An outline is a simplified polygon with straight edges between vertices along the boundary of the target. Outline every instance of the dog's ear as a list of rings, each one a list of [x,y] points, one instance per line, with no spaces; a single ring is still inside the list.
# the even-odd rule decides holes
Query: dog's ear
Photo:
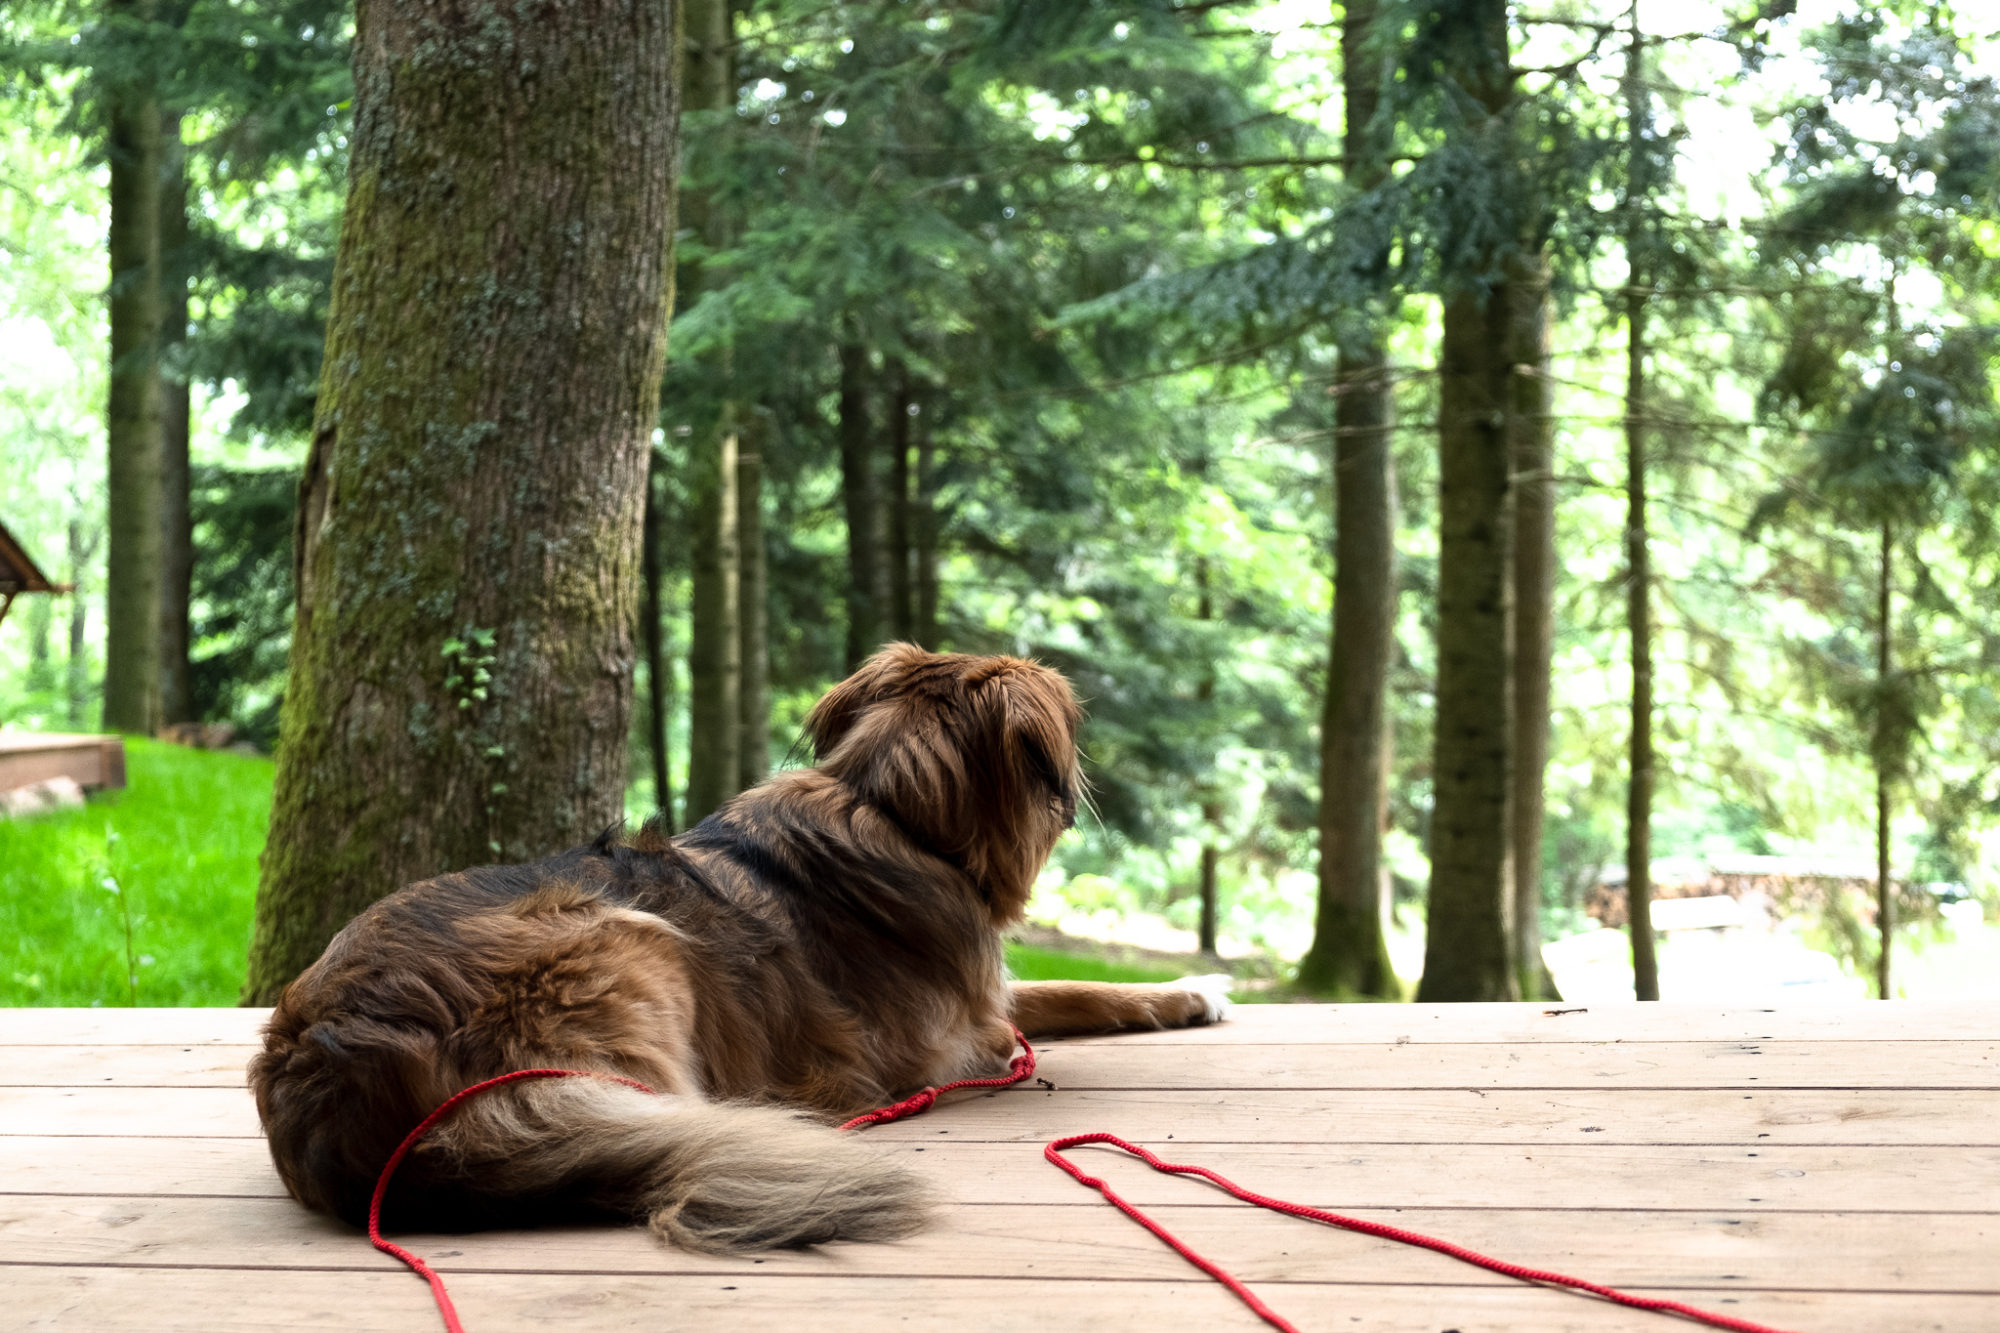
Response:
[[[815,762],[823,762],[847,735],[863,712],[893,694],[897,685],[906,679],[913,667],[931,656],[915,644],[897,642],[885,646],[819,700],[807,717],[804,726],[812,742]]]

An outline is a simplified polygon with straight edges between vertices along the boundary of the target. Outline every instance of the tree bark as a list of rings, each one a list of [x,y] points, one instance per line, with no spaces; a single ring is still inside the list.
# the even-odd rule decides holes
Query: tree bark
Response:
[[[407,882],[480,861],[528,859],[580,842],[622,817],[647,458],[664,358],[678,113],[673,8],[655,0],[586,0],[549,8],[505,0],[472,12],[434,0],[361,0],[357,11],[351,168],[314,429],[297,511],[295,626],[270,836],[265,852],[245,1001],[267,1005],[355,911]]]
[[[1643,37],[1636,0],[1630,8],[1630,41],[1625,79],[1630,160],[1626,207],[1628,366],[1625,411],[1628,507],[1626,528],[1628,615],[1632,667],[1627,850],[1628,917],[1637,1000],[1659,1000],[1656,941],[1650,918],[1651,894],[1650,817],[1655,778],[1651,724],[1653,708],[1652,632],[1650,609],[1651,570],[1647,510],[1646,370],[1647,358],[1646,325],[1648,287],[1643,260],[1644,237],[1641,204],[1647,192],[1642,144],[1647,95],[1642,82]]]
[[[189,309],[189,281],[186,151],[181,139],[181,116],[169,113],[162,122],[167,174],[160,207],[161,257],[164,290],[162,403],[160,667],[161,719],[168,723],[196,721],[190,676],[190,603],[193,556],[190,502],[191,390],[183,360]]]
[[[151,735],[160,722],[161,481],[163,433],[159,359],[164,311],[160,243],[161,204],[165,161],[161,108],[152,90],[137,80],[110,89],[107,143],[110,172],[110,362],[108,416],[108,549],[106,575],[106,661],[103,724],[107,729]],[[115,0],[106,7],[112,15],[150,20],[152,7],[144,0]]]
[[[848,533],[848,559],[846,665],[850,673],[884,641],[887,588],[883,544],[882,485],[872,444],[868,407],[868,353],[858,341],[848,340],[839,347],[839,439],[843,497]]]
[[[1878,587],[1877,703],[1877,734],[1875,740],[1876,796],[1877,901],[1879,945],[1876,973],[1878,999],[1893,999],[1891,958],[1895,911],[1891,864],[1891,824],[1892,806],[1889,734],[1891,711],[1887,703],[1893,659],[1892,593],[1893,553],[1893,524],[1886,518],[1880,524],[1880,547]]]
[[[738,790],[745,790],[763,781],[770,767],[770,719],[767,570],[762,501],[763,464],[761,447],[762,421],[739,438],[738,469],[738,545],[740,646],[739,655],[739,707],[740,725]]]
[[[1398,575],[1395,544],[1397,495],[1390,431],[1392,407],[1385,355],[1378,341],[1372,340],[1340,351],[1336,367],[1334,440],[1332,452],[1335,523],[1334,609],[1321,728],[1318,895],[1313,943],[1299,965],[1298,984],[1306,990],[1394,998],[1401,994],[1386,944],[1388,895],[1381,855],[1391,751],[1386,688],[1394,649]],[[1356,186],[1369,189],[1382,177],[1368,130],[1380,100],[1379,70],[1364,54],[1376,12],[1374,0],[1347,4],[1343,22],[1345,146]]]
[[[739,564],[738,435],[727,419],[716,429],[714,453],[701,452],[691,458],[694,538],[691,567],[690,723],[688,788],[685,816],[688,826],[699,824],[739,790],[741,719],[741,616]]]
[[[1559,999],[1541,952],[1542,846],[1544,823],[1544,781],[1549,744],[1553,628],[1555,499],[1550,341],[1549,273],[1546,258],[1523,253],[1509,269],[1511,395],[1509,430],[1513,462],[1514,518],[1513,580],[1515,657],[1513,687],[1514,751],[1511,805],[1514,919],[1517,983],[1524,999]]]
[[[655,805],[669,832],[675,829],[669,743],[671,660],[665,645],[661,586],[664,579],[664,517],[660,510],[664,468],[663,455],[657,450],[649,449],[642,541],[642,638],[647,665],[648,703],[646,726]]]

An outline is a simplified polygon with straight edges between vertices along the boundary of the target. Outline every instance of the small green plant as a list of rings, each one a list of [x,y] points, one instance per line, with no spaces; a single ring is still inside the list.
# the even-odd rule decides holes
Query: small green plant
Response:
[[[151,955],[137,953],[135,938],[135,926],[144,922],[143,914],[135,917],[129,892],[120,884],[116,874],[116,847],[120,837],[114,828],[107,823],[105,831],[105,848],[102,873],[98,878],[98,887],[112,895],[118,906],[123,936],[125,967],[129,1007],[138,1006],[137,983],[140,968],[151,965],[156,961]]]
[[[441,647],[441,653],[451,670],[445,681],[446,689],[451,692],[461,713],[470,714],[474,707],[485,703],[489,698],[493,666],[497,660],[495,630],[471,626],[460,636],[448,638]],[[485,790],[485,811],[489,825],[488,849],[497,856],[504,850],[493,829],[497,813],[495,800],[509,789],[500,778],[500,769],[506,755],[505,746],[492,742],[490,735],[482,735],[483,725],[474,720],[472,739],[488,772]]]
[[[463,636],[448,638],[441,647],[441,653],[451,670],[444,685],[454,696],[461,712],[487,700],[492,668],[496,660],[494,630],[474,627],[466,630]]]

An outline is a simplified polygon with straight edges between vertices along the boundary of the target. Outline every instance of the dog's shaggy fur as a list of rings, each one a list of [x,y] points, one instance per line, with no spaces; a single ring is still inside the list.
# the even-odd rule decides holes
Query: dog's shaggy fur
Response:
[[[515,1069],[556,1066],[634,1078],[662,1097],[593,1079],[531,1080],[480,1095],[432,1132],[402,1166],[384,1211],[392,1226],[461,1229],[592,1212],[647,1219],[662,1236],[691,1249],[716,1251],[905,1235],[922,1222],[925,1193],[906,1171],[825,1124],[932,1084],[1002,1071],[1013,1048],[1010,1019],[1032,1037],[1212,1022],[1223,1003],[1212,987],[1008,982],[999,931],[1021,914],[1035,877],[1077,808],[1076,703],[1061,675],[1020,659],[937,655],[895,644],[826,696],[806,724],[819,766],[782,773],[675,840],[650,827],[529,865],[475,869],[410,886],[364,911],[282,995],[249,1076],[278,1170],[296,1199],[361,1225],[382,1164],[414,1123],[461,1087]]]

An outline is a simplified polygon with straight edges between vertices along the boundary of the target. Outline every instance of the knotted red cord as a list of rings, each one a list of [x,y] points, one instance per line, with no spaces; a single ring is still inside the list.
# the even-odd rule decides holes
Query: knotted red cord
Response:
[[[1680,1316],[1736,1333],[1784,1333],[1780,1330],[1668,1300],[1635,1296],[1580,1279],[1497,1260],[1443,1240],[1254,1193],[1203,1167],[1165,1162],[1147,1150],[1104,1131],[1063,1137],[1044,1146],[1045,1158],[1083,1184],[1089,1186],[1188,1261],[1226,1287],[1264,1321],[1285,1333],[1300,1333],[1295,1326],[1274,1311],[1229,1272],[1199,1254],[1116,1193],[1104,1180],[1087,1174],[1060,1154],[1067,1148],[1093,1144],[1108,1144],[1142,1159],[1155,1170],[1170,1174],[1199,1176],[1241,1200],[1277,1212],[1435,1251],[1514,1279],[1582,1291],[1628,1307]],[[388,1159],[375,1187],[369,1210],[369,1237],[374,1247],[400,1260],[428,1282],[448,1333],[465,1333],[440,1276],[417,1255],[381,1236],[378,1215],[393,1172],[420,1139],[466,1100],[489,1089],[517,1081],[542,1078],[589,1077],[607,1079],[653,1095],[654,1090],[641,1083],[613,1075],[562,1069],[531,1069],[509,1073],[471,1085],[447,1099],[410,1132]],[[1011,1061],[1009,1075],[983,1079],[966,1079],[923,1089],[902,1101],[861,1114],[839,1127],[843,1131],[894,1121],[926,1111],[943,1093],[970,1088],[1000,1088],[1022,1083],[1036,1072],[1035,1053],[1018,1027],[1013,1032],[1022,1052]]]
[[[1380,1223],[1371,1222],[1265,1196],[1243,1188],[1212,1171],[1199,1166],[1165,1162],[1150,1151],[1103,1131],[1059,1138],[1044,1146],[1045,1159],[1093,1189],[1191,1263],[1224,1285],[1265,1322],[1287,1333],[1299,1333],[1296,1327],[1268,1307],[1238,1279],[1191,1248],[1115,1192],[1103,1179],[1089,1175],[1060,1154],[1066,1149],[1089,1144],[1107,1144],[1142,1159],[1153,1169],[1167,1174],[1200,1176],[1238,1199],[1280,1213],[1431,1250],[1520,1281],[1564,1287],[1589,1293],[1628,1307],[1676,1315],[1737,1333],[1783,1333],[1770,1327],[1667,1300],[1637,1296],[1569,1276],[1494,1259],[1450,1242]]]

